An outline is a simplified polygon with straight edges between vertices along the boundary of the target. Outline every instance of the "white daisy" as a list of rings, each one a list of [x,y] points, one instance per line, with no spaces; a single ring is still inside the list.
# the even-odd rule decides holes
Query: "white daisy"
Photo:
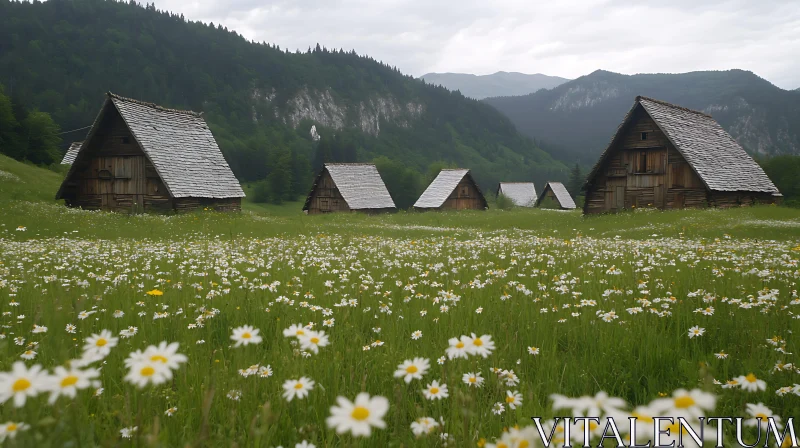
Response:
[[[421,358],[417,357],[412,360],[407,360],[398,366],[394,374],[395,379],[402,377],[406,383],[410,383],[414,379],[421,379],[424,374],[426,373],[430,366],[430,361],[426,358]]]
[[[284,382],[283,387],[284,391],[283,396],[289,403],[295,398],[301,399],[306,397],[308,395],[309,391],[313,389],[315,382],[307,377],[304,376],[297,380],[288,380]]]
[[[234,329],[231,338],[235,343],[234,347],[238,347],[244,345],[254,344],[258,344],[262,341],[262,337],[258,336],[259,330],[249,325],[245,325]]]
[[[438,399],[440,400],[449,397],[448,389],[446,384],[440,384],[438,380],[433,380],[424,390],[423,388],[423,393],[426,399],[431,400]]]
[[[387,426],[383,419],[389,407],[389,402],[385,397],[377,396],[371,397],[367,392],[361,392],[356,398],[354,402],[350,402],[347,398],[341,396],[337,397],[337,404],[330,408],[331,415],[326,419],[327,427],[335,429],[338,434],[347,432],[351,432],[353,436],[364,436],[369,437],[371,434],[372,427],[383,429]]]

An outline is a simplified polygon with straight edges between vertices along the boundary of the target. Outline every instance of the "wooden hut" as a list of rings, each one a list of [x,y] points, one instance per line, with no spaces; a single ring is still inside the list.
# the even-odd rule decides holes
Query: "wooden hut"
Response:
[[[564,185],[560,182],[548,182],[543,190],[536,203],[537,207],[554,208],[558,208],[564,210],[576,209],[576,205],[572,197]]]
[[[423,193],[413,207],[420,210],[443,209],[453,209],[457,210],[468,209],[476,209],[483,210],[489,207],[480,189],[472,177],[469,169],[443,169]]]
[[[225,160],[201,114],[193,112],[169,109],[153,104],[122,97],[109,92],[103,105],[85,140],[78,149],[73,162],[55,198],[64,200],[68,206],[124,212],[160,210],[188,210],[205,207],[221,210],[240,210],[241,198],[246,195]]]
[[[584,213],[610,212],[636,207],[654,207],[662,209],[678,209],[686,207],[725,207],[763,203],[774,203],[780,200],[781,194],[761,168],[728,133],[709,115],[664,102],[639,96],[589,175],[585,185],[586,197]]]
[[[75,159],[82,144],[80,140],[79,142],[73,142],[68,149],[63,158],[61,162],[62,165],[72,165]]]
[[[341,211],[359,211],[373,213],[391,211],[397,209],[377,169],[374,164],[358,163],[330,163],[325,165],[316,178],[303,208],[306,213],[311,214],[325,213]]]
[[[500,182],[497,189],[497,196],[501,195],[501,194],[511,199],[515,206],[524,207],[534,207],[537,199],[537,196],[535,186],[532,182]]]

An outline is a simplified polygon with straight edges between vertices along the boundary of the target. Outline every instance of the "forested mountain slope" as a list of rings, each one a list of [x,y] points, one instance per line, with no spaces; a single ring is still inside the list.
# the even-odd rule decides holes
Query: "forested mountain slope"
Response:
[[[739,70],[721,71],[694,72],[682,74],[645,74],[628,76],[605,71],[597,71],[549,90],[543,90],[526,96],[491,98],[485,100],[509,117],[523,133],[539,138],[546,144],[561,146],[564,153],[583,158],[585,163],[592,163],[604,148],[638,95],[647,96],[709,113],[747,150],[754,155],[800,154],[800,92],[783,90],[750,72]]]
[[[350,52],[319,47],[302,52],[288,52],[271,44],[254,43],[218,25],[186,21],[182,15],[159,11],[151,6],[100,0],[54,0],[30,3],[0,0],[0,83],[5,85],[6,94],[52,115],[63,131],[86,127],[94,120],[106,91],[175,108],[185,108],[203,112],[237,177],[244,182],[270,178],[273,188],[287,189],[273,194],[289,196],[307,192],[315,160],[368,161],[380,155],[422,174],[433,162],[470,167],[479,181],[487,187],[496,181],[566,177],[567,168],[516,131],[510,120],[488,105],[416,79],[378,61]],[[84,137],[85,131],[64,134],[64,145]],[[322,138],[318,143],[309,132],[313,124]],[[320,142],[327,142],[321,154],[315,154]]]

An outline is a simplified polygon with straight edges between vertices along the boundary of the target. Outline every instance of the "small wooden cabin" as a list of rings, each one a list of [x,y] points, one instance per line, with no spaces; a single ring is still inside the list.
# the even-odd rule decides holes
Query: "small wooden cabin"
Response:
[[[501,194],[511,199],[515,206],[524,207],[534,207],[536,203],[537,197],[535,186],[532,182],[500,182],[497,189],[497,196],[501,195]]]
[[[556,208],[564,210],[569,210],[576,209],[576,205],[572,197],[565,186],[560,182],[548,182],[536,202],[537,207],[550,208]]]
[[[724,129],[709,115],[657,100],[639,96],[619,127],[610,143],[589,175],[585,185],[586,197],[584,213],[614,212],[635,207],[655,207],[661,209],[678,209],[686,207],[726,207],[779,202],[781,194],[762,169]]]
[[[241,199],[245,194],[224,158],[201,114],[189,111],[173,110],[109,93],[102,108],[83,143],[77,149],[69,171],[55,198],[64,200],[68,206],[126,212],[178,210],[182,211],[206,207],[219,210],[240,211]]]
[[[472,177],[469,169],[443,169],[423,193],[413,207],[418,210],[445,209],[451,209],[455,210],[470,209],[484,210],[488,208],[487,202],[480,189]]]
[[[313,214],[337,212],[359,211],[372,213],[392,211],[397,209],[378,171],[374,164],[358,163],[330,163],[325,165],[316,178],[303,208],[304,213]]]
[[[73,142],[68,149],[63,158],[61,162],[62,165],[71,165],[74,161],[81,146],[83,142],[79,141],[80,142]]]

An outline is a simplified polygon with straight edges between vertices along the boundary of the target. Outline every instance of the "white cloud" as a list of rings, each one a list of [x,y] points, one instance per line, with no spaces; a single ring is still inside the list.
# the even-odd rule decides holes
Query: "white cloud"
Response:
[[[589,73],[599,68],[622,73],[671,73],[738,68],[752,71],[783,88],[800,88],[800,2],[773,0],[673,0],[669,2],[644,0],[633,3],[621,0],[492,0],[232,0],[221,2],[210,0],[155,0],[157,8],[182,13],[188,19],[220,23],[252,40],[274,43],[284,48],[304,50],[319,43],[329,48],[352,49],[397,67],[404,72],[417,76],[433,71],[484,74],[502,71],[536,72],[573,78]]]

